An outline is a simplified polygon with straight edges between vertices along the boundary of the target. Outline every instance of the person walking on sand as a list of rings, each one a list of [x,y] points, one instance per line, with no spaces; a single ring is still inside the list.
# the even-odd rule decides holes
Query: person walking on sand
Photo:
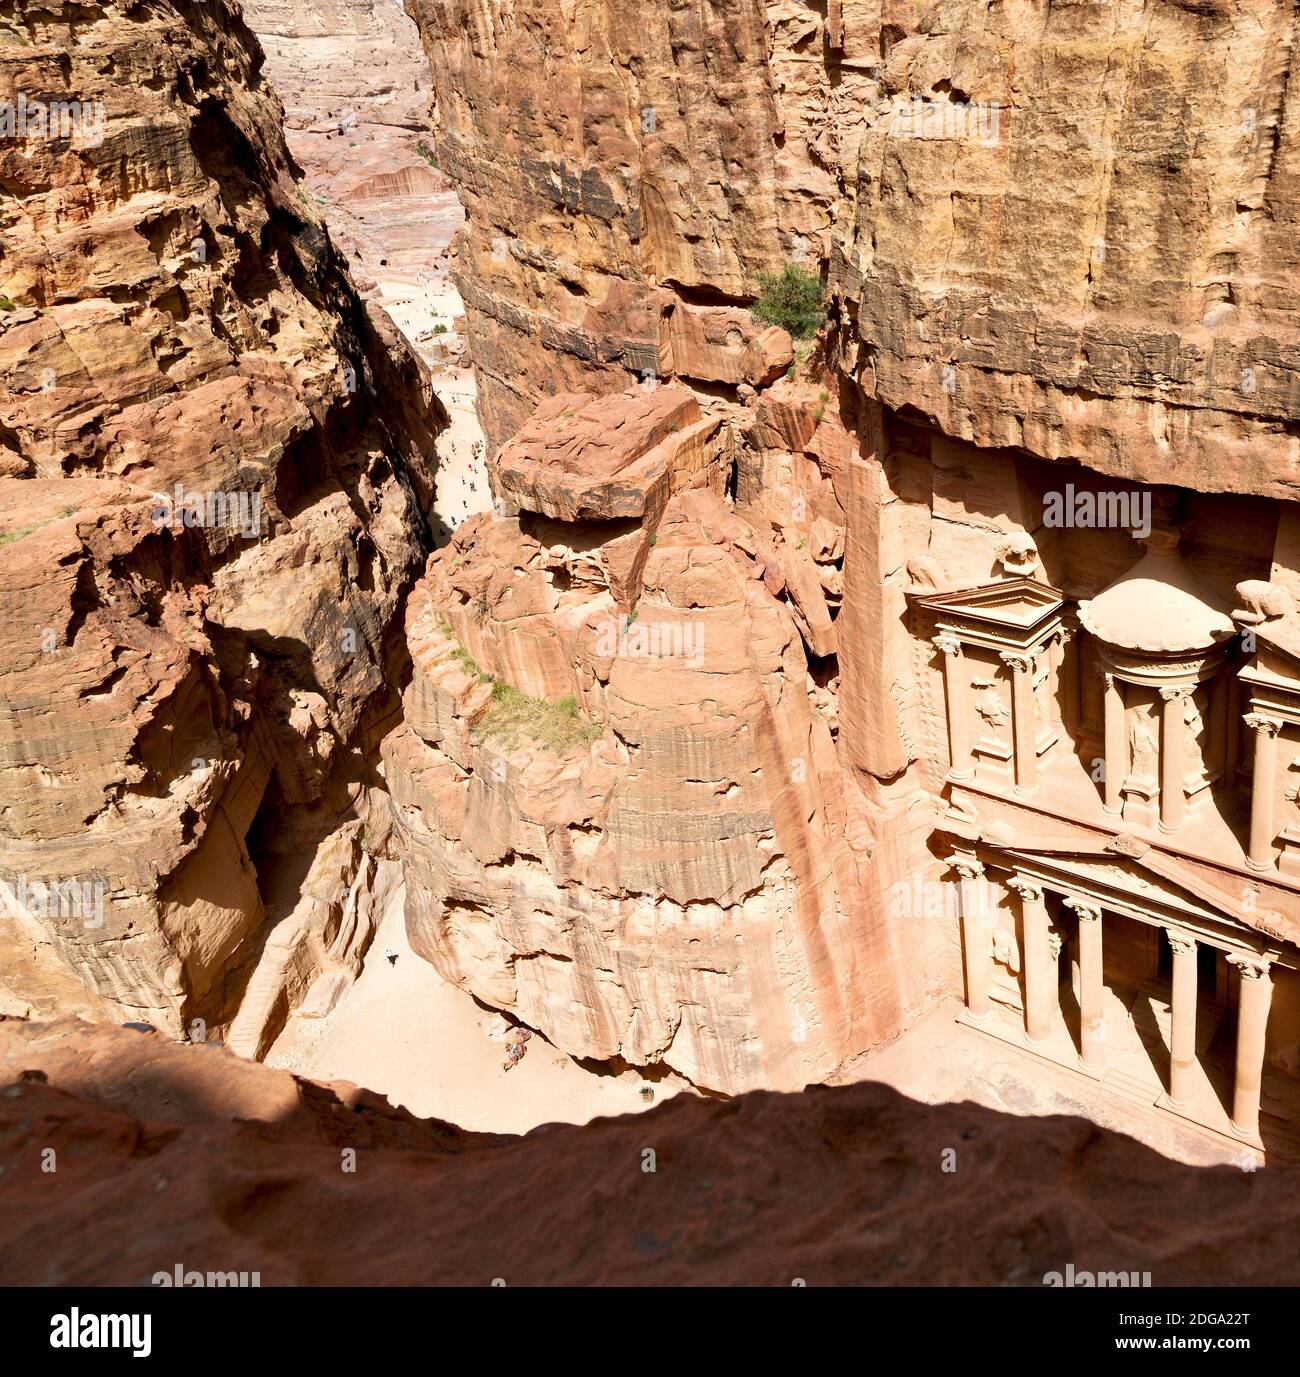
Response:
[[[503,1070],[509,1072],[525,1055],[527,1042],[532,1035],[530,1030],[523,1028],[515,1028],[507,1041],[507,1060],[503,1065]]]

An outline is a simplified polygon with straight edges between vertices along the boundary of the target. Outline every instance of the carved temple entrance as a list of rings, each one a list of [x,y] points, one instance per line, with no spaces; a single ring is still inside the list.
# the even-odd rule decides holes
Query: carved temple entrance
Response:
[[[1034,852],[980,844],[950,857],[960,887],[966,1002],[964,1021],[1085,1074],[1132,1099],[1145,1100],[1200,1126],[1259,1148],[1262,1086],[1274,969],[1291,964],[1291,956],[1213,902],[1124,856]]]

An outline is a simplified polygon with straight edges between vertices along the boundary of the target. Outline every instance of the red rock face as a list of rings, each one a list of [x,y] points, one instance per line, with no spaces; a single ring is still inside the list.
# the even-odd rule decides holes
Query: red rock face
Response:
[[[1102,729],[1095,644],[1035,663],[1032,739],[1084,777],[1036,794],[1038,816],[1001,809],[1010,775],[968,797],[950,789],[946,697],[922,594],[1001,581],[1024,555],[1073,610],[1135,562],[1127,529],[1063,530],[1045,515],[1068,475],[1094,490],[1137,479],[1178,517],[1191,563],[1226,612],[1239,582],[1296,587],[1296,555],[1288,531],[1297,398],[1291,386],[1294,144],[1286,97],[1290,16],[1262,0],[1214,5],[1065,6],[1041,12],[962,3],[831,4],[824,14],[787,4],[531,5],[525,23],[500,4],[410,0],[435,77],[435,144],[467,207],[459,265],[500,497],[580,529],[539,543],[588,550],[600,565],[547,592],[525,572],[517,611],[479,565],[500,539],[485,526],[466,531],[459,569],[491,592],[431,573],[430,602],[475,656],[501,651],[488,672],[528,691],[572,694],[604,729],[610,696],[589,693],[578,644],[547,624],[574,588],[595,588],[629,613],[650,593],[654,505],[625,494],[616,415],[632,379],[687,390],[720,426],[730,546],[753,559],[756,596],[798,632],[766,699],[808,696],[834,747],[818,758],[818,801],[762,762],[765,808],[791,798],[818,864],[799,872],[805,842],[777,833],[775,847],[796,875],[782,921],[815,911],[826,934],[828,874],[845,939],[790,978],[788,989],[842,992],[844,1022],[825,1016],[793,1061],[822,1067],[899,1030],[939,991],[960,991],[962,947],[955,925],[890,917],[888,894],[945,881],[936,854],[956,836],[1069,833],[1083,850],[1110,844],[1093,777]],[[1293,930],[1298,900],[1285,878],[1256,893],[1232,818],[1247,802],[1238,776],[1180,848],[1199,882],[1261,899],[1275,935]],[[825,328],[784,377],[753,313],[765,273],[799,262],[826,281]],[[1009,760],[1011,741],[994,741],[1008,661],[993,657],[971,732]],[[691,725],[677,721],[660,792],[688,815]],[[1290,1104],[1299,1022],[1276,1014],[1269,1049],[1280,1104]],[[994,948],[1006,1005],[1021,1010],[1021,956],[1010,903]],[[662,705],[646,666],[626,667],[629,700]],[[476,930],[497,940],[504,921],[492,900]],[[664,508],[670,520],[705,499],[679,491]],[[508,938],[492,959],[503,978],[519,945]],[[581,522],[618,518],[630,529],[581,530]],[[600,439],[579,396],[609,425]]]
[[[219,1029],[247,1011],[242,1043],[252,1049],[319,974],[353,962],[366,937],[365,904],[343,904],[356,877],[373,871],[383,832],[372,826],[362,756],[393,711],[404,658],[398,611],[428,548],[421,512],[433,486],[425,460],[443,419],[424,372],[385,319],[362,308],[285,153],[279,103],[259,77],[260,51],[235,8],[220,1],[197,7],[103,4],[70,16],[58,6],[26,6],[0,63],[0,97],[76,101],[81,118],[66,137],[4,139],[0,175],[12,190],[0,206],[0,468],[0,700],[0,871],[27,895],[19,919],[0,928],[0,961],[6,1006],[148,1020],[176,1034],[195,1017]],[[296,954],[263,971],[260,958],[278,945]]]
[[[901,1023],[900,993],[937,979],[923,968],[908,972],[861,918],[866,893],[860,868],[871,852],[866,803],[839,763],[834,671],[813,673],[807,643],[833,652],[845,529],[837,494],[846,437],[790,389],[785,402],[770,401],[773,433],[783,416],[810,448],[748,455],[767,475],[742,504],[726,499],[734,455],[730,421],[706,417],[685,388],[663,387],[601,397],[563,394],[544,404],[492,462],[495,489],[518,515],[476,517],[433,557],[408,609],[407,632],[416,671],[405,697],[405,727],[383,747],[407,881],[407,926],[413,947],[450,980],[535,1027],[572,1056],[668,1067],[706,1088],[732,1093],[759,1086],[797,1087],[825,1077]]]
[[[876,1083],[816,1090],[802,1095],[752,1094],[726,1105],[685,1095],[645,1114],[538,1131],[519,1139],[468,1133],[434,1120],[418,1121],[345,1085],[321,1086],[211,1049],[178,1047],[146,1035],[61,1021],[45,1026],[0,1021],[0,1115],[0,1282],[15,1284],[149,1285],[158,1272],[260,1272],[260,1285],[591,1285],[945,1285],[1042,1285],[1049,1273],[1149,1272],[1151,1285],[1295,1284],[1295,1168],[1275,1167],[1257,1174],[1182,1166],[1076,1117],[1018,1118],[973,1105],[921,1106]],[[978,1173],[979,1190],[957,1189],[938,1166],[944,1147],[954,1148],[958,1173]],[[359,1149],[356,1174],[340,1172],[341,1148]],[[42,1147],[56,1152],[57,1179],[42,1171]],[[592,1208],[592,1182],[600,1182],[602,1209]]]
[[[517,429],[541,395],[571,389],[617,390],[666,344],[697,335],[679,318],[703,305],[745,306],[758,294],[757,272],[799,257],[828,270],[835,318],[844,326],[841,371],[890,408],[912,408],[948,433],[984,446],[1010,446],[1146,481],[1287,497],[1299,396],[1292,385],[1295,138],[1286,114],[1289,73],[1274,57],[1290,43],[1290,14],[1267,0],[1208,5],[1066,6],[1047,15],[956,1],[803,7],[738,0],[735,4],[533,6],[527,23],[506,22],[499,6],[462,0],[409,0],[433,67],[439,156],[462,190],[468,215],[461,264],[489,435],[498,442]],[[689,380],[721,377],[692,350],[662,349],[662,371]]]

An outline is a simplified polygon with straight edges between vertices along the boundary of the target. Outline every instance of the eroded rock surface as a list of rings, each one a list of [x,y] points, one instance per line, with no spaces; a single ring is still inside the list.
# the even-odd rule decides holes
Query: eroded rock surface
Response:
[[[817,799],[791,770],[802,745],[761,768],[761,799],[793,878],[780,923],[828,945],[786,988],[826,996],[817,1016],[757,1035],[767,1065],[822,1069],[904,1027],[938,990],[962,991],[963,945],[946,858],[954,841],[1067,838],[1083,854],[1167,843],[1137,806],[1100,806],[1097,761],[1129,776],[1127,735],[1144,741],[1138,692],[1104,754],[1099,650],[1075,612],[1138,559],[1123,523],[1048,519],[1066,481],[1096,497],[1132,480],[1157,504],[1225,614],[1238,582],[1294,579],[1295,552],[1285,537],[1295,464],[1294,159],[1292,16],[1268,3],[1003,6],[924,0],[658,5],[539,2],[521,24],[505,6],[468,0],[410,0],[435,77],[435,148],[467,207],[459,266],[499,497],[578,529],[577,541],[520,518],[543,552],[558,544],[596,556],[546,590],[530,568],[511,571],[489,522],[464,533],[457,572],[435,566],[426,584],[433,611],[489,675],[534,696],[572,695],[604,735],[618,690],[673,734],[659,790],[685,828],[695,767],[678,704],[716,704],[717,674],[664,696],[649,658],[631,659],[596,692],[563,607],[589,588],[638,621],[656,602],[738,611],[716,584],[696,601],[658,574],[663,541],[693,525],[689,574],[703,567],[698,542],[714,537],[753,565],[755,598],[796,633],[763,697],[804,696],[827,745],[813,756]],[[1245,758],[1253,749],[1236,711],[1211,743],[1206,686],[1188,712],[1202,777],[1225,783],[1169,848],[1188,864],[1186,882],[1256,899],[1252,873],[1270,872],[1260,896],[1274,936],[1291,931],[1298,896],[1271,856],[1244,863]],[[613,413],[604,447],[588,425],[592,406],[625,407],[629,383],[691,392],[727,448],[722,483],[671,496],[658,526],[651,501],[627,496]],[[927,596],[1024,578],[1037,579],[1065,604],[1060,634],[1025,658],[970,647],[951,686]],[[827,283],[824,327],[790,365],[753,310],[764,274],[798,262]],[[501,892],[459,920],[480,978],[514,998],[519,953],[539,946],[507,935]],[[1294,1117],[1295,955],[1280,960],[1269,1051],[1280,1118]],[[1016,899],[1001,893],[990,956],[997,1001],[1021,1018],[1028,990]],[[1115,937],[1107,976],[1167,980],[1142,928],[1129,954]],[[485,688],[466,683],[467,699],[431,709],[436,734],[469,740]],[[575,956],[584,1009],[608,1008],[607,958]],[[801,873],[776,800],[797,812],[817,864]],[[551,884],[589,894],[560,855],[533,847]],[[1021,767],[1011,773],[1011,673],[1019,665]],[[1218,960],[1256,942],[1249,917],[1215,945]],[[644,921],[681,877],[657,875],[640,899]],[[1294,792],[1262,791],[1291,826]],[[645,830],[623,840],[624,853],[654,844]]]
[[[1292,1284],[1297,1206],[1293,1167],[1254,1173],[1176,1165],[1130,1140],[1073,1117],[1019,1118],[971,1104],[924,1106],[874,1082],[791,1095],[758,1092],[726,1105],[687,1095],[639,1116],[540,1129],[522,1138],[476,1135],[390,1110],[343,1084],[321,1086],[208,1049],[178,1047],[133,1031],[7,1020],[0,1033],[0,1272],[4,1284],[147,1285],[159,1271],[260,1272],[260,1285],[556,1285],[724,1285],[969,1284],[1041,1286],[1050,1272],[1149,1272],[1152,1285]],[[962,1166],[956,1175],[939,1170],[942,1146],[955,1145]],[[359,1148],[357,1173],[340,1172],[340,1148]],[[45,1148],[56,1152],[57,1174],[41,1170]],[[640,1170],[646,1148],[657,1154],[653,1176]]]
[[[1297,267],[1292,15],[1269,0],[995,7],[963,0],[836,0],[823,10],[790,2],[538,5],[529,24],[506,23],[499,6],[468,0],[411,0],[435,74],[438,156],[461,188],[469,216],[460,263],[489,433],[497,442],[518,427],[541,395],[570,389],[619,390],[626,370],[708,379],[671,321],[723,303],[743,308],[758,294],[757,272],[798,257],[827,267],[844,346],[841,371],[892,409],[913,408],[952,435],[1155,482],[1289,496],[1300,394],[1294,384],[1297,337],[1290,300]]]
[[[0,177],[13,193],[0,201],[0,622],[0,876],[21,899],[0,933],[6,1006],[149,1021],[174,1034],[202,1019],[201,1037],[245,1014],[237,1042],[251,1053],[311,985],[353,969],[369,934],[373,892],[382,893],[387,811],[372,808],[374,743],[393,717],[405,660],[399,613],[426,553],[433,441],[445,419],[423,367],[384,318],[362,306],[283,145],[280,104],[261,76],[261,51],[235,8],[223,1],[187,8],[158,3],[4,6],[10,38],[0,50],[0,96],[78,101],[82,122],[64,137],[4,139]]]
[[[822,1078],[890,1030],[904,974],[856,920],[870,839],[862,798],[847,791],[837,760],[834,679],[817,681],[802,637],[834,639],[827,600],[837,601],[843,550],[835,430],[808,410],[806,436],[822,433],[812,455],[780,450],[765,488],[747,505],[732,504],[725,493],[733,457],[729,422],[704,417],[688,391],[667,387],[599,398],[563,395],[546,402],[493,461],[494,482],[518,515],[476,517],[433,557],[408,609],[407,632],[415,667],[402,730],[384,744],[385,760],[407,872],[407,923],[413,947],[450,979],[539,1029],[571,1055],[668,1066],[706,1088],[732,1092],[765,1085],[793,1087]],[[802,407],[789,400],[784,413],[803,424]]]

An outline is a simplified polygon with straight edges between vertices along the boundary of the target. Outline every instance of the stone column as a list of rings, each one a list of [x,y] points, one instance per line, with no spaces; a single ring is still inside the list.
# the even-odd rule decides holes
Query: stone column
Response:
[[[1081,1044],[1081,1058],[1085,1067],[1091,1070],[1100,1070],[1104,1063],[1104,995],[1101,909],[1082,900],[1066,898],[1064,903],[1075,912],[1078,918],[1080,976]]]
[[[1210,693],[1210,720],[1208,737],[1210,756],[1207,766],[1220,771],[1223,783],[1230,783],[1228,759],[1229,717],[1229,682],[1226,672],[1221,668],[1212,681]]]
[[[1041,885],[1027,879],[1013,876],[1007,884],[1020,898],[1022,916],[1026,1035],[1030,1042],[1043,1043],[1048,1037],[1051,1025],[1052,999],[1056,986],[1054,966],[1050,966],[1049,943],[1050,922]]]
[[[1263,714],[1252,713],[1243,718],[1254,733],[1254,760],[1252,790],[1250,836],[1247,865],[1254,870],[1267,870],[1274,866],[1273,843],[1276,831],[1274,816],[1274,800],[1276,791],[1277,735],[1283,725],[1280,720]]]
[[[1162,701],[1162,720],[1160,750],[1159,828],[1166,832],[1177,830],[1184,822],[1186,798],[1184,781],[1187,769],[1185,743],[1185,704],[1190,690],[1186,686],[1165,687],[1159,690]]]
[[[992,967],[991,916],[982,913],[988,896],[982,894],[981,878],[984,873],[984,866],[972,856],[959,856],[951,858],[950,865],[958,872],[963,940],[965,951],[966,1000],[968,1015],[974,1019],[985,1019],[992,1013],[989,992]]]
[[[1197,942],[1178,929],[1166,928],[1166,932],[1173,954],[1171,1009],[1172,1018],[1169,1099],[1175,1106],[1186,1107],[1191,1099],[1196,1058],[1197,1000]]]
[[[1031,654],[1015,652],[1002,652],[999,657],[1012,673],[1012,717],[1015,783],[1016,790],[1021,793],[1031,793],[1037,788],[1037,729],[1033,682],[1034,658]]]
[[[1249,955],[1230,955],[1227,960],[1239,970],[1241,978],[1238,1005],[1238,1022],[1232,1122],[1235,1133],[1251,1139],[1258,1138],[1261,1087],[1265,1052],[1265,1038],[1272,992],[1269,964],[1266,960]]]
[[[951,762],[950,774],[954,778],[969,778],[973,773],[969,734],[969,688],[961,642],[952,636],[944,634],[935,637],[933,643],[944,655],[944,678],[946,710]]]
[[[1125,701],[1121,683],[1111,672],[1103,672],[1104,694],[1104,808],[1107,813],[1120,814],[1122,810],[1122,787],[1127,771],[1127,743],[1125,727]]]

